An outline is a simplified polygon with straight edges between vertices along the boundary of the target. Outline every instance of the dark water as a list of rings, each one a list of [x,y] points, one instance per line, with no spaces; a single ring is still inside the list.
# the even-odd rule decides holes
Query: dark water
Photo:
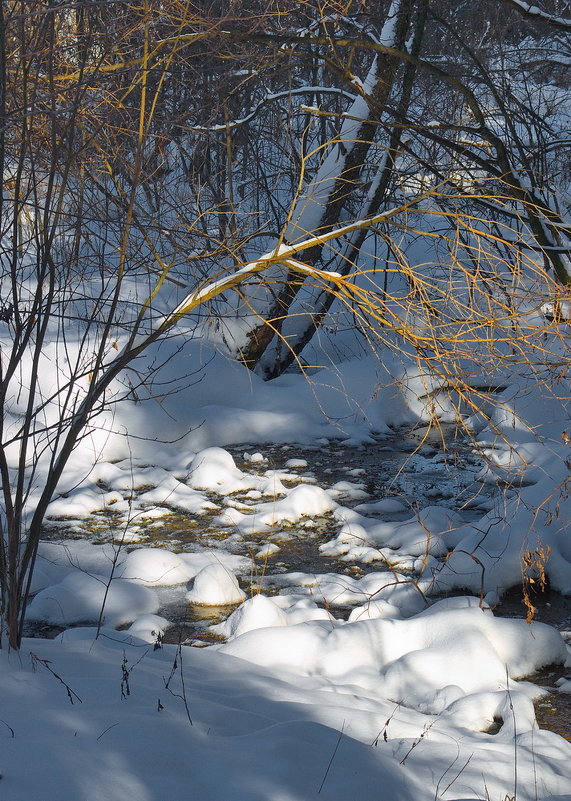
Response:
[[[465,433],[447,427],[430,430],[423,428],[398,432],[394,437],[379,437],[376,443],[362,448],[344,447],[335,442],[323,443],[317,448],[298,445],[252,447],[246,445],[229,448],[239,469],[259,474],[266,470],[286,470],[326,489],[340,482],[350,482],[367,494],[369,498],[337,497],[338,502],[349,507],[386,498],[397,500],[405,507],[403,512],[373,515],[382,520],[406,519],[430,504],[458,511],[466,521],[480,518],[493,504],[499,488],[478,479],[483,463]],[[365,573],[382,569],[378,562],[371,565],[353,564],[322,556],[318,547],[333,537],[341,525],[331,516],[315,519],[309,528],[303,524],[240,538],[215,522],[218,511],[209,516],[193,516],[174,512],[141,536],[140,545],[164,546],[179,551],[191,551],[199,545],[251,556],[269,541],[278,543],[280,551],[256,562],[252,575],[241,579],[243,589],[250,595],[260,591],[271,592],[271,576],[286,572],[321,573],[344,573],[358,578]],[[185,599],[186,588],[160,588],[161,614],[175,623],[167,631],[165,640],[198,646],[210,644],[217,639],[208,628],[227,617],[233,608],[189,606]],[[535,705],[539,724],[571,740],[571,696],[556,692],[555,681],[566,674],[563,668],[548,668],[530,680],[555,690]],[[550,593],[533,600],[537,607],[536,619],[566,631],[571,630],[571,599]],[[520,587],[507,593],[495,614],[523,618],[527,615]],[[285,463],[293,458],[307,462],[305,467],[289,469]],[[246,453],[263,452],[265,462],[252,462]],[[113,522],[110,518],[102,528],[113,538]],[[27,632],[45,636],[58,632],[45,629]],[[337,617],[347,616],[347,609],[331,609]],[[93,537],[95,532],[86,530],[82,534]]]
[[[569,669],[558,666],[552,666],[543,669],[529,679],[547,689],[553,690],[547,696],[535,702],[536,717],[539,727],[552,731],[571,742],[571,694],[558,692],[555,682],[560,678],[571,678]]]
[[[430,430],[402,431],[395,439],[380,439],[377,445],[360,449],[336,447],[335,443],[317,450],[293,446],[289,449],[273,447],[263,449],[269,467],[280,469],[291,456],[307,461],[306,475],[314,476],[320,486],[327,488],[339,481],[348,480],[361,483],[374,500],[388,497],[401,501],[408,508],[399,518],[404,519],[428,505],[439,505],[460,512],[466,521],[477,519],[491,507],[498,488],[477,479],[483,463],[465,433],[451,427]],[[323,557],[318,551],[319,543],[331,538],[330,530],[325,536],[300,532],[287,543],[281,545],[280,552],[267,560],[267,571],[345,572],[357,577],[370,570],[378,570],[379,566],[350,565]],[[551,666],[530,677],[531,681],[552,691],[536,703],[536,715],[539,725],[571,740],[571,695],[558,692],[555,682],[571,673],[562,666]],[[548,592],[531,599],[535,607],[535,620],[549,624],[564,632],[571,632],[571,599],[554,592]],[[526,619],[528,613],[521,586],[507,592],[494,614]],[[236,449],[233,454],[239,467],[244,470],[250,469],[240,456],[240,450]],[[390,512],[380,519],[398,520],[399,515]],[[344,506],[355,506],[355,501],[339,499]],[[363,470],[362,474],[351,476],[353,470]]]
[[[483,464],[466,435],[451,425],[431,430],[425,427],[403,430],[394,437],[379,437],[377,443],[358,448],[346,447],[333,443],[315,448],[300,446],[267,446],[262,449],[269,468],[282,469],[289,458],[304,459],[308,464],[307,468],[296,472],[314,477],[319,486],[328,488],[340,481],[349,481],[361,484],[372,500],[389,497],[401,501],[411,512],[429,505],[436,505],[463,510],[469,516],[471,509],[476,514],[488,509],[495,490],[476,478]],[[239,467],[246,471],[253,468],[242,457],[243,449],[230,449]],[[341,499],[341,503],[350,507],[356,503]]]

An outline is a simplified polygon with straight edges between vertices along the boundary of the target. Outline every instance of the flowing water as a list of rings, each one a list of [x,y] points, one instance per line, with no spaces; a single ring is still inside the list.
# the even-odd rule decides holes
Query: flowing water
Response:
[[[364,502],[390,498],[403,504],[401,512],[370,513],[381,521],[396,521],[409,519],[426,506],[436,505],[460,511],[465,520],[477,519],[491,507],[496,490],[493,486],[477,480],[483,465],[470,442],[453,427],[431,431],[424,429],[404,430],[392,438],[381,437],[376,444],[358,448],[349,448],[333,443],[312,447],[298,445],[266,446],[261,449],[265,462],[252,461],[251,446],[228,448],[241,471],[256,473],[269,469],[281,471],[292,458],[307,465],[295,470],[297,481],[317,484],[326,489],[339,487],[340,496],[335,499],[344,506],[351,507]],[[297,525],[273,528],[268,532],[238,536],[230,530],[222,529],[216,524],[217,512],[209,523],[203,516],[184,526],[184,516],[177,516],[156,527],[141,541],[153,545],[164,543],[177,550],[190,550],[197,542],[208,547],[223,548],[236,554],[254,556],[263,545],[274,544],[280,549],[261,560],[255,560],[255,567],[244,588],[248,593],[275,591],[271,576],[293,572],[309,574],[342,573],[358,578],[369,572],[379,572],[379,562],[369,565],[353,564],[323,555],[318,548],[334,536],[342,524],[330,515],[300,521]],[[162,614],[176,624],[167,633],[167,638],[199,645],[213,641],[208,626],[225,618],[230,611],[226,607],[190,607],[175,589],[166,588],[160,591],[164,607]],[[347,616],[350,610],[334,606],[331,610],[338,617]],[[240,494],[232,498],[240,503]]]
[[[499,488],[478,478],[483,464],[473,445],[462,432],[450,427],[431,430],[424,428],[400,431],[393,438],[379,437],[377,442],[361,448],[344,447],[334,442],[323,442],[317,447],[294,445],[260,447],[264,461],[250,455],[251,446],[229,448],[239,468],[245,472],[259,473],[267,469],[284,470],[289,459],[296,459],[296,481],[315,483],[326,489],[338,487],[340,494],[335,499],[345,507],[386,498],[398,500],[404,507],[402,512],[373,513],[379,520],[394,521],[408,519],[428,505],[442,506],[459,512],[466,521],[477,519],[492,507]],[[273,543],[280,549],[261,560],[252,560],[255,566],[249,577],[242,577],[242,586],[248,593],[276,591],[271,579],[284,573],[297,572],[314,574],[343,573],[356,578],[380,568],[378,562],[372,565],[354,564],[323,556],[318,547],[332,538],[341,524],[329,515],[285,527],[276,526],[268,533],[242,536],[216,522],[220,508],[209,515],[195,516],[174,511],[139,532],[138,545],[162,546],[181,553],[205,547],[253,557],[264,544]],[[209,626],[226,618],[233,608],[192,606],[185,601],[186,587],[160,588],[161,614],[175,623],[167,631],[165,639],[200,646],[212,643],[217,638],[209,630]],[[549,668],[531,679],[554,690],[536,705],[539,724],[571,740],[571,696],[555,692],[555,680],[565,675],[564,669]],[[536,599],[538,620],[554,625],[563,631],[571,629],[571,600],[553,594]],[[107,541],[117,537],[111,512],[86,523],[82,530],[70,532],[75,536],[89,536],[94,541]],[[518,589],[509,592],[495,614],[525,618],[526,612]],[[334,606],[331,610],[337,617],[347,616],[349,610]],[[59,526],[50,536],[61,538],[63,532]],[[56,632],[43,629],[34,632],[43,635]],[[240,494],[232,496],[232,502],[240,504]],[[212,496],[213,501],[220,507],[220,498]]]

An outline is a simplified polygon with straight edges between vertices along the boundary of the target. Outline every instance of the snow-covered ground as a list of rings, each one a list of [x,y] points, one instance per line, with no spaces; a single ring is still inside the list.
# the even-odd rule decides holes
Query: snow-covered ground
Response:
[[[129,797],[144,801],[276,801],[409,799],[413,801],[476,799],[532,801],[571,799],[571,743],[537,726],[532,701],[542,690],[523,679],[547,663],[571,664],[571,652],[560,632],[544,624],[496,618],[490,608],[505,589],[521,581],[524,556],[533,579],[545,558],[552,588],[571,595],[571,548],[568,537],[569,418],[560,384],[549,396],[536,382],[511,379],[495,400],[490,418],[465,418],[486,465],[473,477],[489,487],[499,478],[510,490],[488,495],[466,513],[436,499],[417,509],[413,497],[372,495],[359,468],[328,489],[308,474],[304,448],[377,446],[392,426],[417,425],[422,446],[426,386],[409,368],[371,358],[350,361],[307,378],[290,374],[267,384],[203,344],[187,351],[193,366],[206,365],[200,382],[158,404],[122,402],[72,457],[61,491],[49,509],[52,526],[75,527],[111,510],[116,538],[51,540],[41,544],[28,621],[64,629],[55,640],[27,639],[20,653],[0,653],[0,796],[8,801],[118,801]],[[321,545],[321,556],[363,566],[363,572],[291,573],[264,577],[264,565],[291,531],[308,531],[322,520],[330,521],[330,534]],[[191,605],[225,606],[231,614],[213,629],[221,641],[203,649],[160,643],[171,622],[162,616],[165,594],[175,590]],[[164,516],[173,511],[191,521],[197,533],[190,546],[154,547],[145,533],[160,530]],[[269,464],[265,443],[290,443],[281,466]],[[443,469],[434,498],[454,500],[455,484]],[[241,469],[227,449],[239,443],[248,444]],[[253,553],[227,544],[258,543]],[[442,398],[441,419],[453,418]]]

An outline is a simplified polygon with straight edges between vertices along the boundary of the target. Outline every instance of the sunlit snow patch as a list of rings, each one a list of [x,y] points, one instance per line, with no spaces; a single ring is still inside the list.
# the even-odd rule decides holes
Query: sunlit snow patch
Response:
[[[193,586],[186,596],[188,602],[201,605],[216,606],[229,605],[239,603],[246,598],[246,594],[241,590],[234,574],[221,564],[212,564],[205,567],[195,576]]]

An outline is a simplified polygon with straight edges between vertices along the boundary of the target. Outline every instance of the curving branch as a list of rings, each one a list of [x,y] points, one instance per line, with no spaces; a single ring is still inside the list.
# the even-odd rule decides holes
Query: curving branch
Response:
[[[545,23],[560,30],[571,31],[571,19],[558,16],[547,12],[541,9],[536,5],[532,5],[522,0],[502,0],[503,3],[510,6],[516,10],[527,19]]]
[[[340,88],[319,86],[305,85],[296,89],[290,89],[266,95],[248,114],[241,118],[222,123],[209,125],[191,125],[186,127],[187,130],[194,132],[226,132],[232,129],[237,128],[249,122],[256,117],[260,110],[265,106],[280,99],[287,98],[298,95],[313,94],[332,94],[344,97],[351,101],[355,101],[355,95]]]

